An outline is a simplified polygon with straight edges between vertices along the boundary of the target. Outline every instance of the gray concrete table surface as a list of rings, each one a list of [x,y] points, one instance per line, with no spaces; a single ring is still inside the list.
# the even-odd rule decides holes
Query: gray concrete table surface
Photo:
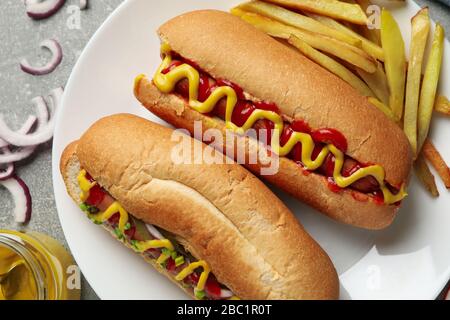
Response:
[[[18,128],[30,113],[35,112],[30,101],[34,96],[47,95],[51,89],[65,85],[73,67],[86,44],[93,34],[115,8],[120,4],[123,0],[89,0],[89,9],[80,12],[80,28],[74,28],[73,19],[74,8],[79,4],[79,0],[68,0],[65,5],[59,12],[49,19],[35,22],[26,16],[22,0],[8,0],[0,2],[0,112],[5,115],[6,121],[14,128]],[[33,215],[31,221],[26,229],[45,233],[57,239],[67,247],[66,241],[59,221],[55,205],[51,173],[51,143],[46,143],[29,159],[17,165],[17,173],[29,186],[33,201]],[[50,55],[39,48],[39,44],[43,39],[54,38],[59,39],[64,51],[64,58],[62,64],[51,74],[45,76],[37,77],[26,74],[19,69],[19,61],[26,56],[31,63],[45,63]],[[13,202],[7,191],[0,187],[0,229],[18,229],[12,218]],[[447,31],[447,39],[450,33],[450,9],[439,3],[427,0],[416,1],[422,6],[429,5],[432,19],[441,22]],[[82,287],[82,299],[98,299],[97,295],[83,278]]]

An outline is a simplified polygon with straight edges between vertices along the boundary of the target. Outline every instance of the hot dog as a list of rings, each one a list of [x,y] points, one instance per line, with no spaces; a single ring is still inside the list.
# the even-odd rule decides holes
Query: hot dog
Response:
[[[306,232],[287,208],[268,188],[249,172],[235,163],[219,165],[197,164],[175,164],[171,159],[171,153],[177,144],[172,139],[173,130],[132,115],[121,114],[107,117],[98,121],[78,140],[68,145],[61,157],[60,170],[69,194],[91,220],[107,229],[111,234],[137,253],[191,296],[197,299],[337,299],[339,292],[339,284],[336,272],[328,256]],[[192,148],[213,149],[187,136]],[[217,151],[216,157],[224,157]]]
[[[404,198],[412,164],[411,150],[407,139],[401,129],[345,82],[296,52],[228,13],[211,10],[189,12],[170,20],[158,29],[161,40],[162,61],[152,79],[140,74],[135,80],[135,96],[149,110],[173,125],[193,132],[197,121],[206,129],[216,128],[223,132],[223,144],[215,147],[231,155],[235,144],[226,140],[226,130],[241,134],[236,143],[248,146],[247,156],[261,149],[260,144],[242,134],[248,130],[265,128],[269,133],[266,144],[271,153],[279,155],[279,171],[261,177],[338,221],[368,229],[383,229],[391,224]],[[256,174],[260,174],[263,165],[259,162],[243,164]]]

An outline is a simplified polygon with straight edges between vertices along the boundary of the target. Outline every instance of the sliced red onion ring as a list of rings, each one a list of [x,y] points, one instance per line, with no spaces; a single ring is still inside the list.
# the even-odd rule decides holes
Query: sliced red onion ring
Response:
[[[10,178],[11,178],[14,173],[14,170],[15,168],[13,163],[8,163],[5,167],[4,169],[0,169],[0,181],[6,180]]]
[[[48,107],[43,97],[39,96],[32,99],[37,111],[38,127],[36,130],[38,132],[48,123],[49,117]]]
[[[33,115],[30,115],[27,120],[26,120],[22,126],[17,132],[17,133],[22,134],[26,134],[30,133],[35,124],[37,120],[37,117]],[[0,138],[0,148],[3,148],[9,146],[10,144],[4,140]]]
[[[51,51],[52,57],[46,65],[41,67],[37,67],[31,66],[26,58],[20,62],[20,66],[23,71],[30,74],[38,76],[48,74],[55,70],[57,66],[61,63],[63,56],[62,48],[61,47],[57,40],[53,39],[49,39],[42,41],[40,45],[42,48],[46,48]]]
[[[86,0],[80,0],[80,5],[79,3],[80,10],[84,10],[87,9],[88,3],[88,1]]]
[[[32,201],[28,186],[27,186],[23,180],[16,176],[14,176],[4,181],[0,181],[0,185],[3,185],[10,192],[13,197],[15,203],[15,207],[14,211],[15,221],[19,223],[25,223],[29,221],[31,217],[32,207]]]
[[[50,92],[50,96],[52,101],[53,111],[50,116],[48,107],[43,97],[37,97],[32,100],[36,108],[37,116],[30,116],[18,131],[12,131],[5,123],[1,114],[0,117],[0,136],[5,139],[0,139],[0,184],[9,190],[13,197],[15,202],[15,206],[14,213],[16,222],[21,223],[25,223],[30,220],[32,211],[32,201],[29,189],[23,180],[22,180],[14,174],[14,162],[22,160],[30,156],[37,147],[37,145],[50,139],[53,135],[53,131],[56,111],[61,102],[63,95],[63,88],[59,87]],[[11,153],[10,144],[20,148]],[[35,133],[31,133],[35,124],[38,120],[38,124]],[[27,0],[31,2],[36,0]]]
[[[0,115],[0,136],[9,143],[15,146],[21,147],[30,146],[34,146],[48,141],[52,138],[55,122],[53,117],[44,128],[38,132],[27,135],[20,134],[10,129],[5,122],[2,115]]]
[[[35,146],[42,143],[46,142],[53,137],[53,133],[55,122],[55,115],[57,108],[61,102],[63,93],[63,89],[61,87],[55,89],[51,91],[50,95],[53,103],[53,113],[50,120],[43,127],[40,123],[39,130],[34,133],[30,134],[25,134],[11,130],[5,122],[2,115],[0,113],[0,137],[4,140],[10,144],[18,147],[22,147]],[[39,106],[38,108],[38,112],[49,112],[42,109],[44,109],[43,105],[39,103],[35,105]],[[37,98],[33,101],[36,103],[41,100]],[[43,119],[45,115],[41,114],[39,117]],[[44,102],[45,107],[46,109],[45,100]]]
[[[5,180],[11,178],[14,173],[14,168],[15,170],[14,164],[13,162],[9,162],[4,165],[0,166],[0,181]],[[2,155],[5,155],[10,154],[10,151],[8,147],[5,147],[0,149],[2,151]],[[0,156],[1,158],[1,154]]]
[[[31,146],[24,147],[11,153],[7,147],[8,152],[4,152],[0,157],[0,164],[4,164],[10,162],[17,162],[23,160],[27,158],[34,152],[38,145],[33,145]],[[49,113],[47,105],[43,97],[39,96],[31,100],[35,105],[37,112],[37,116],[38,126],[35,131],[38,132],[44,128],[48,123],[49,117]],[[19,130],[19,133],[26,135],[31,131],[27,127],[24,126],[24,129],[28,129],[23,131]]]
[[[60,105],[61,104],[64,92],[64,88],[63,87],[59,87],[54,89],[50,92],[50,96],[52,100],[53,106],[53,115],[52,115],[54,118],[57,109]]]
[[[44,19],[49,17],[56,13],[64,4],[66,0],[45,0],[41,2],[32,0],[25,0],[24,3],[26,7],[26,11],[28,16],[36,20]]]
[[[23,4],[26,6],[33,4],[40,3],[38,2],[42,2],[42,0],[22,0]]]
[[[13,152],[9,151],[2,154],[0,154],[0,164],[5,165],[16,162],[21,161],[29,157],[35,150],[37,146],[27,146],[29,147],[24,147],[17,150]]]
[[[164,237],[153,225],[147,224],[146,223],[146,227],[150,234],[156,238],[159,239],[164,239]]]

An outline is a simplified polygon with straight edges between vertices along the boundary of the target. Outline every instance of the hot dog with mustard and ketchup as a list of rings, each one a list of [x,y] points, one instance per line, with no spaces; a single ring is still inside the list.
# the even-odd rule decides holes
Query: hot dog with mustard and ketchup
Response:
[[[412,164],[411,150],[406,137],[401,129],[348,84],[295,51],[228,13],[212,10],[203,10],[183,14],[163,24],[158,31],[161,42],[162,60],[152,79],[140,74],[135,81],[135,96],[149,110],[173,125],[194,132],[194,124],[199,121],[205,129],[215,128],[222,131],[224,138],[220,149],[228,155],[235,146],[225,139],[227,130],[239,134],[238,143],[247,145],[247,156],[259,150],[261,142],[244,135],[247,130],[264,130],[270,133],[263,142],[270,151],[279,156],[279,171],[261,177],[338,221],[368,229],[381,229],[390,225],[407,193],[407,186]],[[262,164],[244,163],[251,171],[260,175]]]
[[[137,253],[192,297],[202,300],[239,299],[337,299],[339,295],[339,283],[336,272],[328,256],[307,233],[287,208],[267,187],[239,164],[173,163],[172,152],[178,145],[172,140],[173,130],[132,115],[120,114],[100,119],[87,130],[80,139],[68,145],[61,156],[60,170],[69,194],[91,220],[102,226],[125,245]],[[189,147],[193,150],[215,151],[214,156],[220,159],[223,154],[186,135]]]

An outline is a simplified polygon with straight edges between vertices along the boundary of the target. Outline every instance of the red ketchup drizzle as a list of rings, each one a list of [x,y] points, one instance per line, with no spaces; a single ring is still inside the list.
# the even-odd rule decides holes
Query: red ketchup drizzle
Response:
[[[117,227],[120,221],[120,213],[116,212],[118,213],[113,214],[108,220],[109,224],[110,224],[114,227]],[[124,231],[125,235],[129,237],[129,238],[133,240],[138,240],[134,238],[136,231],[136,227],[133,225],[131,225],[129,229]],[[130,224],[133,222],[129,221]]]
[[[288,142],[294,131],[308,133],[310,129],[308,125],[303,121],[299,120],[295,120],[292,124],[286,123],[284,125],[283,131],[280,137],[280,146],[284,146]],[[296,162],[301,164],[302,156],[302,147],[301,143],[294,144],[294,146],[288,156],[290,158]]]
[[[322,150],[323,148],[324,147],[318,144],[317,143],[314,147],[311,157],[311,158],[313,161],[316,160],[316,159]]]
[[[97,206],[102,202],[105,196],[105,193],[101,187],[97,184],[91,188],[89,192],[89,196],[86,201],[86,202],[88,205],[96,207]],[[90,180],[92,179],[87,178]]]
[[[301,163],[302,157],[302,147],[301,143],[297,143],[293,148],[290,153],[289,156],[291,159],[298,163]]]
[[[334,177],[335,158],[333,154],[329,153],[326,158],[324,162],[320,169],[327,178],[327,185],[329,189],[333,192],[337,193],[341,191],[343,188],[339,187],[336,183],[333,177]]]
[[[243,100],[239,100],[236,104],[232,114],[232,122],[239,127],[242,127],[253,112],[256,108],[253,104],[247,101]]]
[[[287,128],[287,131],[285,136],[284,137],[285,140],[283,141],[282,142],[280,138],[280,145],[285,145],[285,144],[289,139],[294,131],[308,134],[311,132],[311,128],[309,126],[305,121],[301,120],[294,120],[291,124],[285,123],[285,128]],[[295,161],[299,163],[301,162],[302,158],[302,147],[301,143],[297,143],[293,148],[288,156],[289,157]]]
[[[294,131],[299,132],[309,133],[311,129],[306,123],[300,120],[296,120],[291,124],[286,124],[282,134],[280,138],[280,144],[281,146],[285,145],[291,136]],[[333,181],[334,165],[335,159],[333,155],[329,154],[325,159],[324,163],[320,169],[330,179],[327,179],[329,188],[334,192],[338,192],[342,189]],[[288,157],[296,162],[302,166],[302,173],[307,177],[312,172],[303,168],[302,157],[302,147],[301,143],[297,143],[293,148],[289,154]],[[320,144],[315,144],[311,157],[312,160],[315,160],[324,147]]]
[[[301,120],[295,120],[291,123],[291,127],[293,131],[310,134],[311,130],[309,126],[305,121]],[[301,162],[302,156],[302,147],[301,143],[297,143],[291,152],[292,159],[297,162]],[[307,170],[303,170],[304,174],[308,173],[309,175],[310,171]]]
[[[246,101],[243,89],[238,85],[226,79],[217,79],[213,85],[208,75],[194,62],[175,53],[172,53],[174,59],[168,67],[161,72],[165,75],[176,67],[184,63],[189,64],[200,72],[200,79],[198,96],[199,102],[204,102],[217,87],[224,86],[228,86],[234,89],[238,97],[238,101],[232,113],[232,122],[241,128],[256,109],[271,111],[281,114],[276,104],[264,101],[254,102]],[[315,144],[311,160],[315,160],[322,149],[324,144],[332,144],[345,154],[348,148],[347,140],[338,130],[330,128],[325,128],[312,130],[306,122],[301,120],[295,120],[291,123],[285,123],[284,129],[280,137],[280,146],[285,145],[294,131],[306,133],[310,134]],[[335,182],[333,178],[334,173],[335,159],[334,155],[329,154],[319,170],[327,177],[329,189],[335,192],[342,190]],[[267,145],[271,145],[272,130],[274,129],[274,123],[267,119],[258,120],[258,130],[264,129],[268,131],[267,140]],[[302,156],[302,148],[301,143],[297,143],[289,153],[288,157],[302,166],[301,160]],[[343,167],[342,174],[345,177],[350,176],[365,165],[357,162],[352,167]],[[177,92],[185,98],[189,97],[189,91],[188,82],[182,85],[177,87]],[[377,204],[384,204],[384,198],[381,190],[379,189],[372,193]],[[308,175],[312,172],[308,170],[302,170],[304,175]],[[392,192],[399,192],[394,187]]]
[[[263,101],[258,101],[260,102],[254,102],[256,109],[258,109],[275,112],[275,113],[279,114],[279,110],[276,104]]]
[[[158,258],[161,253],[161,250],[153,248],[151,248],[147,250],[146,249],[145,254],[147,254],[152,257],[156,259],[157,258]]]
[[[210,89],[209,77],[205,74],[201,73],[203,74],[200,74],[199,88],[198,93],[198,100],[201,102],[205,102],[212,92]]]
[[[291,123],[292,124],[286,123],[285,124],[283,131],[280,137],[280,145],[283,146],[288,142],[294,131],[299,132],[310,134],[311,129],[307,123],[301,120],[296,120]],[[289,154],[288,157],[303,166],[302,161],[301,163],[302,157],[302,147],[301,143],[297,143],[293,148]],[[323,147],[319,144],[315,144],[311,157],[314,161],[320,153]],[[303,175],[309,175],[311,172],[307,170],[303,170]]]
[[[222,86],[227,86],[232,88],[236,92],[238,99],[244,100],[245,98],[245,96],[242,88],[236,84],[228,80],[222,79],[217,79],[216,85],[219,87]]]
[[[195,62],[191,60],[186,58],[175,52],[171,52],[170,55],[171,55],[173,60],[179,60],[183,62],[181,63],[185,63],[190,65],[197,70],[200,71],[202,70],[199,65]]]
[[[327,185],[330,190],[335,193],[337,193],[341,191],[342,189],[336,183],[332,177],[328,177],[327,180]]]
[[[321,168],[323,173],[328,177],[333,177],[334,175],[335,159],[334,155],[330,153],[327,156],[325,159],[324,163]]]
[[[310,134],[311,130],[310,126],[304,121],[302,120],[294,120],[291,124],[292,129],[295,131],[299,132],[306,133]]]
[[[344,167],[342,170],[342,176],[347,177],[351,176],[352,175],[361,168],[364,167],[359,163],[355,162],[352,166],[348,167]]]
[[[182,57],[179,58],[185,63],[188,64],[193,67],[197,70],[200,71],[202,70],[199,65],[195,62],[189,59]]]
[[[130,239],[135,240],[138,240],[136,239],[135,239],[136,227],[134,224],[132,224],[129,229],[124,231],[124,232]],[[132,223],[131,221],[128,222]]]
[[[352,190],[351,193],[351,194],[353,198],[354,199],[361,202],[365,202],[369,200],[369,196],[367,194]]]
[[[377,205],[383,205],[384,203],[384,198],[383,194],[381,190],[378,190],[374,192],[373,191],[374,201]]]
[[[293,133],[294,132],[290,124],[285,123],[283,130],[280,137],[280,145],[281,147],[285,145],[289,140]],[[288,157],[298,163],[301,163],[302,145],[299,143],[297,143],[288,155]]]
[[[270,146],[271,144],[274,127],[274,123],[271,121],[267,119],[261,119],[263,120],[259,120],[261,125],[261,127],[258,132],[258,139],[260,140],[263,138],[261,132],[262,129],[265,130],[266,134],[266,140],[265,142],[267,146]]]
[[[300,165],[302,164],[299,164],[301,167],[302,174],[305,176],[309,176],[311,173],[311,171],[307,170]]]
[[[290,124],[285,124],[282,132],[280,138],[280,146],[283,147],[289,140],[293,132],[292,128],[291,128]]]
[[[273,122],[267,119],[263,119],[259,120],[259,122],[260,127],[258,133],[261,140],[262,136],[261,130],[265,130],[266,134],[266,142],[265,140],[266,145],[270,146],[272,140],[273,130],[275,126]],[[259,102],[254,102],[253,104],[255,108],[256,109],[257,109],[274,112],[278,114],[279,112],[278,107],[273,103],[263,102],[265,101],[261,101]]]
[[[177,271],[176,270],[176,265],[174,260],[171,256],[167,261],[166,267],[168,271],[173,272]]]
[[[87,180],[88,179],[90,182],[94,182],[95,181],[90,174],[86,172],[85,176]]]
[[[347,142],[345,137],[338,131],[334,129],[329,128],[325,128],[323,129],[319,129],[312,132],[311,135],[314,141],[320,142],[326,144],[330,143],[337,147],[340,150],[345,153],[347,150]]]
[[[119,224],[120,218],[120,213],[116,213],[112,215],[108,220],[108,221],[111,225],[116,226]]]
[[[197,285],[197,284],[199,280],[199,276],[196,272],[193,273],[189,275],[183,280],[186,284]]]
[[[173,70],[175,68],[183,64],[182,61],[177,60],[173,60],[168,67],[163,70],[162,69],[162,74],[166,74]]]
[[[205,290],[209,297],[211,297],[214,299],[219,299],[221,295],[221,287],[219,283],[218,283],[216,279],[213,275],[209,275],[207,280],[205,284]]]

